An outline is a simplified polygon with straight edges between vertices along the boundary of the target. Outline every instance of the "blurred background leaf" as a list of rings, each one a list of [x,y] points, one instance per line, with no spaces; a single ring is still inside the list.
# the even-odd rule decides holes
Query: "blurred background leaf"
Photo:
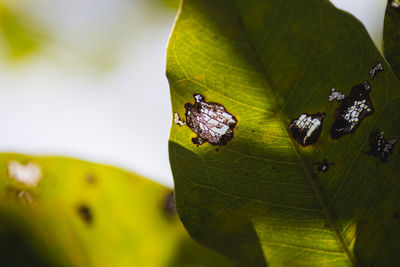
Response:
[[[231,266],[224,258],[197,244],[188,236],[176,214],[173,197],[171,190],[134,174],[115,168],[67,158],[53,157],[36,157],[14,154],[0,154],[0,253],[2,266],[156,266]],[[16,161],[23,166],[30,163],[40,168],[41,178],[38,184],[32,187],[18,181],[9,170]]]
[[[0,27],[1,53],[6,60],[13,60],[22,58],[38,51],[46,40],[45,36],[42,30],[30,19],[16,10],[8,6],[7,4],[0,1]]]

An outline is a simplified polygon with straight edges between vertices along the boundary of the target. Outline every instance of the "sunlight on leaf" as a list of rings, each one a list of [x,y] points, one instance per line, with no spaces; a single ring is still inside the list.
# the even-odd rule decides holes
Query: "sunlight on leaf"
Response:
[[[177,207],[184,225],[196,240],[226,255],[241,266],[392,266],[399,261],[400,238],[394,233],[400,233],[399,213],[399,171],[400,163],[398,139],[400,135],[400,86],[389,66],[374,45],[363,25],[352,16],[336,8],[327,0],[297,1],[184,0],[168,46],[167,73],[171,90],[172,110],[181,120],[171,128],[169,149],[176,190]],[[216,103],[224,107],[237,121],[232,138],[224,145],[215,145],[210,139],[199,143],[198,138],[205,138],[204,131],[216,135],[226,126],[216,112],[193,100],[198,95],[203,96],[206,103]],[[193,105],[197,105],[196,125],[191,124]]]

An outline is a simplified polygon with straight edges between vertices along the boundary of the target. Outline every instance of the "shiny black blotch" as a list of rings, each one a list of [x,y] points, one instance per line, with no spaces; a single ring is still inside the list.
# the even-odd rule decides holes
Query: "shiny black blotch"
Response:
[[[361,123],[365,117],[372,115],[374,112],[374,108],[371,100],[369,96],[369,92],[371,91],[371,87],[367,81],[363,84],[359,84],[354,86],[351,91],[350,94],[343,99],[340,106],[336,112],[336,118],[332,126],[331,131],[331,136],[333,139],[337,139],[347,134],[354,133]]]
[[[297,142],[303,146],[306,146],[317,142],[322,130],[323,121],[326,113],[321,113],[311,114],[303,113],[298,118],[294,119],[290,122],[288,127],[293,137]]]

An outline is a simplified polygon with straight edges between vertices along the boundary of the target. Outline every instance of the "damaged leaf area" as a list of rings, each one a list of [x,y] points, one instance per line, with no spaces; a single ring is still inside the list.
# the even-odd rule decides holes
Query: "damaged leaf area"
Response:
[[[374,79],[378,72],[382,71],[384,70],[383,66],[381,62],[379,62],[370,70],[369,74],[371,79]]]
[[[328,97],[328,101],[330,102],[335,100],[340,101],[341,101],[346,97],[345,94],[339,91],[335,91],[337,90],[334,88],[332,88],[331,91],[330,95]]]
[[[194,102],[187,103],[188,117],[182,115],[171,128],[169,146],[170,163],[174,178],[176,207],[184,226],[198,242],[224,254],[238,266],[390,266],[400,261],[400,238],[386,233],[400,233],[400,223],[392,223],[395,210],[382,203],[400,203],[399,184],[400,155],[396,147],[383,165],[373,164],[373,157],[365,155],[369,147],[370,130],[384,128],[386,141],[400,134],[400,85],[386,61],[379,52],[362,24],[352,16],[336,8],[330,1],[312,0],[246,0],[184,0],[169,41],[167,56],[167,70],[173,110],[183,112],[182,105],[198,93]],[[204,129],[201,108],[210,105],[214,100],[237,120],[233,128],[234,136],[225,147],[195,147],[188,136],[187,125],[199,138],[193,139],[198,144],[207,139],[199,132]],[[368,220],[375,231],[363,225]],[[380,220],[369,220],[369,215]]]
[[[232,139],[234,135],[234,129],[237,123],[236,118],[225,109],[225,107],[220,104],[211,102],[207,103],[202,95],[198,94],[194,94],[195,104],[186,103],[185,106],[186,123],[185,124],[179,120],[179,116],[174,118],[175,122],[181,126],[186,124],[192,131],[197,134],[198,137],[192,138],[192,142],[197,145],[201,145],[205,142],[208,142],[213,145],[226,145],[228,141]]]
[[[332,165],[335,165],[335,163],[329,163],[327,159],[326,158],[321,161],[323,162],[317,162],[316,164],[318,165],[317,170],[320,172],[325,173],[329,171],[329,170]]]
[[[337,111],[336,119],[332,126],[331,131],[331,135],[333,139],[337,139],[347,134],[354,133],[365,117],[372,115],[374,112],[374,108],[371,100],[368,93],[372,90],[368,82],[363,83],[365,84],[359,84],[354,86],[351,91],[349,95],[343,99],[340,106]]]
[[[377,158],[384,162],[384,161],[388,161],[388,156],[392,154],[396,143],[397,143],[398,139],[398,137],[393,138],[388,141],[384,138],[384,131],[383,131],[376,130],[371,132],[369,143],[370,145],[370,149],[368,152],[368,154],[372,155]]]
[[[40,167],[36,164],[32,162],[27,163],[26,165],[14,160],[11,160],[8,165],[8,169],[9,177],[15,179],[19,182],[28,186],[32,186],[32,187],[36,186],[39,181],[40,181],[41,177],[42,176]]]
[[[302,146],[306,146],[315,143],[318,139],[321,133],[322,129],[323,120],[326,114],[317,113],[312,115],[306,114],[302,114],[299,118],[292,120],[289,125],[289,129],[291,132],[294,139],[299,142]]]

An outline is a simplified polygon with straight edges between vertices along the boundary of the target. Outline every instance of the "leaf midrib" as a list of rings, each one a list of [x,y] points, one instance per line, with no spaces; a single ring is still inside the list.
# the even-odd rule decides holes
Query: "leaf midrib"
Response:
[[[226,0],[228,6],[231,8],[232,12],[236,18],[235,22],[238,26],[239,31],[241,36],[258,71],[258,72],[262,78],[262,81],[267,92],[270,95],[271,101],[275,108],[278,116],[290,140],[294,150],[308,179],[316,198],[320,205],[328,221],[330,226],[335,234],[340,246],[347,258],[353,266],[356,266],[356,263],[354,255],[349,248],[337,224],[334,216],[326,201],[322,192],[317,183],[312,176],[312,174],[309,169],[297,146],[294,141],[290,136],[287,129],[282,111],[271,88],[270,84],[267,79],[265,71],[258,58],[254,52],[254,48],[245,32],[243,23],[240,16],[231,0]]]

